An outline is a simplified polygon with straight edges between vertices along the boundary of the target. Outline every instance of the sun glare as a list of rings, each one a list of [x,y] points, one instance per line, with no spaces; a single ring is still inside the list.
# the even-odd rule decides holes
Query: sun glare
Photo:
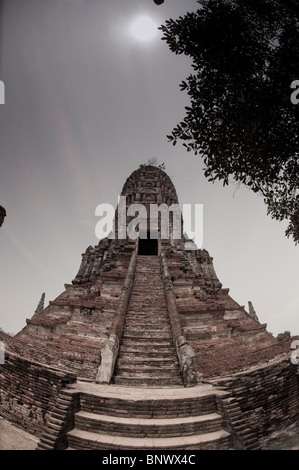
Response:
[[[134,20],[134,21],[131,26],[130,30],[133,37],[139,41],[148,42],[154,39],[158,33],[157,28],[158,27],[154,20],[147,16],[143,16]]]

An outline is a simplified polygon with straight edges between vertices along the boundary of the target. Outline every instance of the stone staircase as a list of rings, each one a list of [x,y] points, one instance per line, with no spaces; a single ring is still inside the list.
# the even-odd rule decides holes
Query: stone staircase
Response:
[[[161,273],[159,256],[138,256],[137,262],[133,286],[118,357],[116,364],[112,383],[119,385],[146,386],[181,386],[182,382],[177,355],[173,344]]]
[[[181,379],[177,355],[173,343],[161,272],[159,256],[138,256],[131,294],[114,374],[110,384],[102,384],[86,381],[79,381],[64,389],[49,420],[48,426],[39,445],[40,449],[59,448],[71,450],[207,450],[221,450],[234,449],[236,445],[236,429],[245,435],[249,448],[257,445],[243,422],[240,410],[227,392],[207,383],[198,384],[192,387],[184,387]]]
[[[222,417],[217,411],[217,400],[215,396],[215,392],[210,385],[201,385],[190,388],[142,388],[110,385],[86,384],[76,384],[76,393],[80,392],[80,409],[75,413],[74,428],[67,433],[68,450],[144,450],[148,449],[163,450],[174,450],[178,449],[191,450],[219,450],[232,448],[231,435],[222,428]]]

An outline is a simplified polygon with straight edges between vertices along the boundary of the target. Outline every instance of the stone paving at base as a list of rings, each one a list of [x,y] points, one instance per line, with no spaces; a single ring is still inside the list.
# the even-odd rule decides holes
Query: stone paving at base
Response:
[[[39,439],[35,437],[13,425],[4,419],[0,415],[0,450],[35,450]]]

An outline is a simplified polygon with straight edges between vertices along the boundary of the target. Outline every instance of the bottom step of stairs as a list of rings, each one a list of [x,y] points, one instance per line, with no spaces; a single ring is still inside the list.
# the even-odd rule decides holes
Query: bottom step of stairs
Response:
[[[74,429],[68,433],[69,450],[86,450],[90,449],[97,450],[103,450],[107,449],[114,450],[144,450],[148,449],[163,450],[181,449],[188,450],[214,450],[229,449],[230,434],[223,430],[197,435],[161,438],[133,438],[125,436],[118,436],[106,435],[93,432]]]
[[[226,396],[226,392],[219,390],[208,384],[204,384],[189,388],[182,387],[166,388],[125,387],[117,385],[107,385],[78,383],[69,389],[69,393],[74,393],[80,397],[80,405],[74,415],[74,427],[66,433],[68,450],[196,450],[227,450],[232,448],[232,435],[223,428],[223,417],[219,412],[217,403],[220,397]]]

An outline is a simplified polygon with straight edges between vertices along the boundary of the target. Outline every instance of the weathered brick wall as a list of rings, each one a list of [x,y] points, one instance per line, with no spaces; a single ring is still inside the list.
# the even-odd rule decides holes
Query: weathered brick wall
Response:
[[[60,391],[60,393],[57,399],[54,407],[45,427],[37,447],[37,450],[64,450],[68,447],[67,432],[75,427],[75,415],[80,409],[80,392],[74,393],[66,388]]]
[[[78,278],[74,285],[65,283],[65,290],[41,312],[30,319],[26,320],[27,324],[15,337],[6,339],[10,351],[24,358],[53,366],[70,372],[82,378],[95,379],[101,362],[101,350],[108,338],[110,329],[122,299],[121,294],[132,251],[115,253],[115,246],[110,254],[114,261],[110,264],[105,262],[105,267],[111,271],[101,271],[100,276],[91,275],[88,268],[82,279]],[[90,248],[88,252],[90,256],[93,252]]]
[[[236,399],[247,424],[256,436],[261,440],[273,432],[283,428],[296,421],[299,416],[299,376],[297,366],[293,365],[287,356],[270,364],[253,369],[249,371],[215,381],[217,385],[225,386]]]
[[[5,356],[5,363],[0,366],[0,414],[11,422],[30,433],[39,436],[42,434],[45,425],[53,408],[60,391],[65,385],[76,381],[76,376],[72,374],[49,367],[20,357],[10,352],[6,351]]]
[[[244,334],[242,337],[218,338],[197,340],[192,337],[187,336],[191,345],[194,349],[196,353],[196,363],[199,370],[205,378],[223,376],[229,373],[233,374],[239,371],[248,369],[248,368],[271,360],[275,357],[283,354],[287,354],[290,349],[290,341],[277,342],[269,345],[262,338],[259,343],[255,342],[254,346],[245,343]]]

